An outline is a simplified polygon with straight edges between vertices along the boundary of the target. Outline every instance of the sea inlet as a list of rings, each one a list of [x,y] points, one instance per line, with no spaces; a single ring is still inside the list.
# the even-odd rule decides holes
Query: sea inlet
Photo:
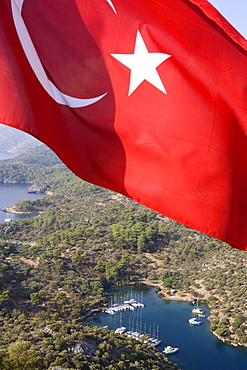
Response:
[[[108,330],[115,330],[119,327],[126,327],[126,330],[136,331],[154,337],[158,338],[162,341],[156,348],[161,351],[168,345],[179,348],[178,352],[169,355],[169,360],[177,364],[183,370],[247,370],[247,348],[241,347],[237,347],[224,343],[215,337],[210,331],[210,324],[207,318],[210,313],[207,307],[200,305],[206,316],[201,318],[201,326],[190,325],[188,321],[191,316],[193,306],[192,302],[169,301],[159,298],[153,287],[142,286],[124,287],[120,287],[113,290],[109,293],[109,306],[119,303],[132,298],[144,304],[144,307],[137,307],[133,310],[120,311],[113,315],[104,312],[96,313],[87,319],[86,323],[91,326],[108,326]]]

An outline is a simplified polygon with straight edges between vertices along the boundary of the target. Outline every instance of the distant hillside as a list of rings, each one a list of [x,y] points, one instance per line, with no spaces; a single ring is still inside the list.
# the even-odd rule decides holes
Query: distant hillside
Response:
[[[58,164],[62,164],[61,160],[58,157],[54,152],[45,145],[40,143],[38,144],[41,144],[37,147],[31,149],[13,158],[4,160],[3,162],[8,163],[14,163],[16,162],[26,164],[35,164],[45,166],[53,166]]]
[[[29,135],[19,130],[0,124],[0,151],[6,151],[11,153],[20,154],[25,152],[30,149],[40,145],[40,142],[36,139]]]

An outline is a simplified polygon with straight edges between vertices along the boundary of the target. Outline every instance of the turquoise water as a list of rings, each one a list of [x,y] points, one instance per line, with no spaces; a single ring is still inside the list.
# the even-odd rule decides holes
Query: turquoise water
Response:
[[[32,217],[37,215],[37,213],[29,214],[15,214],[3,212],[2,209],[14,205],[17,201],[22,200],[33,200],[38,199],[44,196],[44,194],[31,194],[27,193],[30,184],[6,184],[0,183],[0,223],[2,223],[8,218],[12,220],[27,218],[28,217]]]
[[[157,348],[162,351],[165,345],[169,345],[180,348],[178,352],[168,356],[171,361],[178,364],[182,370],[247,370],[247,348],[231,346],[220,341],[210,332],[208,319],[209,313],[207,307],[200,305],[206,313],[206,317],[201,319],[203,323],[199,326],[190,326],[187,321],[191,316],[191,312],[193,307],[190,302],[164,301],[158,297],[153,288],[135,287],[137,288],[118,288],[114,292],[113,300],[108,302],[119,302],[131,297],[141,301],[145,304],[145,308],[137,308],[134,312],[128,311],[111,315],[104,313],[95,314],[86,321],[90,325],[103,326],[108,325],[110,330],[114,330],[121,325],[131,329],[138,329],[149,334],[151,325],[151,335],[155,329],[156,334],[158,329],[159,338],[163,341]]]

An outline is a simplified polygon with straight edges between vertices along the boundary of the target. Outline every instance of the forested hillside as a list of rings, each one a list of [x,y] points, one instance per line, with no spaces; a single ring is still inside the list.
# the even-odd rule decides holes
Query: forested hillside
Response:
[[[19,130],[0,124],[0,151],[6,151],[17,154],[25,152],[30,149],[39,145],[40,145],[40,142],[31,136]]]
[[[67,369],[114,369],[113,364],[119,369],[127,369],[126,362],[131,369],[168,369],[172,368],[163,355],[147,345],[141,346],[130,339],[125,340],[103,329],[91,329],[83,325],[81,318],[91,310],[104,307],[106,303],[105,293],[111,286],[147,282],[156,285],[162,296],[171,298],[174,291],[182,298],[188,294],[206,303],[211,309],[211,329],[222,338],[242,345],[247,344],[246,333],[247,327],[246,288],[247,256],[245,252],[236,250],[221,242],[182,226],[120,195],[82,181],[74,175],[45,147],[40,147],[35,150],[12,160],[0,162],[0,181],[23,181],[39,183],[51,194],[35,201],[20,201],[15,208],[24,211],[41,211],[39,216],[14,222],[10,224],[0,224],[1,252],[0,271],[1,287],[0,362],[3,369],[13,369],[14,353],[17,349],[23,352],[25,347],[33,355],[34,361],[33,369],[51,369],[56,366],[62,366]],[[72,356],[68,349],[75,342],[92,340],[96,351],[90,355]]]
[[[134,210],[127,210],[132,202],[122,197],[116,199],[117,195],[86,183],[74,176],[46,147],[42,146],[12,160],[2,161],[0,168],[1,182],[35,182],[51,194],[35,201],[20,201],[15,207],[23,212],[37,210],[41,212],[38,217],[14,222],[10,224],[0,224],[0,270],[1,288],[0,299],[1,303],[0,320],[0,369],[51,369],[58,366],[68,369],[173,369],[178,368],[169,362],[165,356],[152,347],[129,338],[117,335],[105,329],[90,328],[82,324],[82,317],[91,310],[104,307],[106,300],[104,292],[111,286],[122,281],[127,283],[137,281],[139,275],[138,268],[140,264],[138,255],[129,261],[130,254],[128,250],[120,255],[118,248],[115,248],[107,229],[119,220],[120,212],[144,220],[147,229],[149,220],[155,219],[155,215],[143,209],[138,210],[138,205],[133,204]],[[80,353],[72,351],[76,345],[80,346]]]

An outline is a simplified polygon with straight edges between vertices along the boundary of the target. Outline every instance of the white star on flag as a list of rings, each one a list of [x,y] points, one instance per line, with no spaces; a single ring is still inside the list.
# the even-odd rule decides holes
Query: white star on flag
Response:
[[[147,81],[165,94],[167,94],[166,90],[156,69],[159,65],[171,56],[167,54],[155,52],[150,53],[147,48],[143,39],[139,31],[137,31],[134,52],[134,54],[110,54],[121,63],[130,69],[131,69],[129,89],[128,95],[129,97],[144,80]]]

